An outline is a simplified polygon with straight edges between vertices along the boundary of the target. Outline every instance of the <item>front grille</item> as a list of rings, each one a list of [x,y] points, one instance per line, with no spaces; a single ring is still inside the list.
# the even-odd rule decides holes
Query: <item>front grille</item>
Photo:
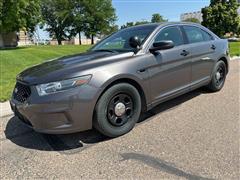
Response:
[[[24,103],[31,94],[31,90],[30,87],[19,82],[17,82],[15,86],[15,88],[13,94],[13,98],[18,101],[23,103],[23,101]]]

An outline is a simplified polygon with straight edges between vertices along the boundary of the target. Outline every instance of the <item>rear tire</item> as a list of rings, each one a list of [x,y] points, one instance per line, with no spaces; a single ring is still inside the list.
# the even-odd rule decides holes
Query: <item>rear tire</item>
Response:
[[[223,87],[225,82],[227,69],[226,66],[226,64],[221,60],[217,62],[214,68],[211,81],[207,87],[210,91],[215,92],[220,91]]]
[[[134,127],[140,116],[141,110],[141,98],[139,94],[137,89],[133,86],[129,84],[125,83],[121,83],[113,86],[108,89],[100,98],[96,105],[95,109],[95,113],[93,125],[99,132],[109,137],[117,137],[127,133]]]

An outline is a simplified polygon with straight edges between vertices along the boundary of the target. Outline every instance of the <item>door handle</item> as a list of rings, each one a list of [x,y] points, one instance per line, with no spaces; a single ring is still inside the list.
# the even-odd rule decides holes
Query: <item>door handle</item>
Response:
[[[215,44],[214,46],[213,44],[211,47],[212,50],[215,50],[216,48]]]
[[[189,55],[189,52],[185,50],[183,50],[180,55],[185,56]]]
[[[143,73],[147,70],[145,69],[141,69],[137,71],[139,73]]]

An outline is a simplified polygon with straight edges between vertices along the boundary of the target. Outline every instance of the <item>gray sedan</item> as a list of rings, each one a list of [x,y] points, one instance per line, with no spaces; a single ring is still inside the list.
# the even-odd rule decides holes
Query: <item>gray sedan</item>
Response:
[[[10,103],[15,115],[25,123],[38,132],[57,134],[70,133],[87,130],[94,127],[103,134],[110,137],[116,137],[124,134],[130,131],[139,119],[141,112],[147,111],[159,104],[173,98],[200,87],[205,86],[212,91],[217,91],[221,90],[224,84],[226,76],[229,70],[228,44],[226,40],[221,39],[213,33],[204,27],[198,24],[186,23],[164,23],[160,24],[150,24],[132,27],[121,30],[104,39],[97,44],[86,53],[65,57],[50,61],[44,63],[25,70],[17,76],[17,82]]]

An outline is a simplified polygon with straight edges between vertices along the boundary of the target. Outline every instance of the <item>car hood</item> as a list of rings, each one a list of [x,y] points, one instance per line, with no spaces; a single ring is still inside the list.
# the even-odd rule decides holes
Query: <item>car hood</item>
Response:
[[[122,53],[116,52],[117,53],[107,52],[89,52],[75,55],[67,56],[56,59],[51,60],[35,66],[29,68],[20,73],[17,77],[17,81],[20,81],[32,85],[40,84],[45,83],[76,77],[84,74],[81,74],[82,71],[92,69],[90,68],[95,68],[99,66],[114,62],[133,56],[133,52],[127,52]]]

